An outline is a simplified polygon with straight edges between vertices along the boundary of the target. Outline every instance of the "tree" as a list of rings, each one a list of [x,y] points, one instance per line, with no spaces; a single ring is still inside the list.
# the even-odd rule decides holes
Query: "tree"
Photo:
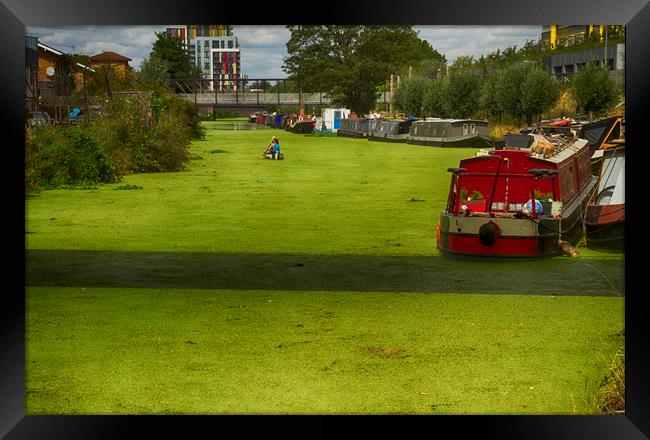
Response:
[[[499,123],[504,110],[501,105],[501,101],[499,99],[499,88],[502,81],[503,70],[499,69],[489,73],[485,79],[481,92],[480,101],[479,99],[480,107],[489,115],[493,115],[497,116]]]
[[[136,82],[141,89],[152,90],[160,90],[164,88],[170,78],[169,67],[167,63],[157,55],[152,53],[148,58],[143,59],[140,65],[140,69],[136,74]]]
[[[431,81],[414,75],[413,77],[405,79],[395,91],[392,99],[397,110],[404,113],[420,117],[424,117],[424,99],[430,87]]]
[[[458,73],[470,71],[473,71],[475,62],[473,56],[458,56],[451,66],[451,73]]]
[[[154,63],[158,63],[159,68],[161,62],[165,65],[168,79],[190,79],[201,78],[202,72],[200,68],[192,64],[185,42],[182,39],[169,35],[165,32],[155,33],[157,39],[153,45],[152,50],[149,56],[149,60],[155,60]]]
[[[126,70],[120,69],[113,65],[109,64],[102,64],[94,67],[94,73],[88,76],[87,85],[87,92],[94,95],[103,93],[108,96],[112,96],[113,92],[129,90],[133,90],[135,86],[135,74],[129,66]]]
[[[489,78],[483,90],[482,101],[482,108],[487,109],[493,113],[504,112],[510,115],[516,120],[521,120],[524,116],[528,125],[532,124],[533,115],[539,115],[553,106],[559,96],[559,87],[557,81],[549,74],[543,70],[539,64],[531,62],[522,62],[506,66],[495,73],[493,78]]]
[[[378,91],[390,74],[402,72],[410,66],[419,66],[425,59],[439,59],[444,58],[425,41],[420,40],[416,32],[409,26],[287,26],[292,35],[287,43],[287,56],[284,60],[283,70],[305,91],[321,91],[329,93],[332,97],[333,103],[345,106],[358,113],[366,113],[375,106],[378,95]]]
[[[444,94],[445,113],[454,118],[468,118],[479,109],[479,102],[481,91],[480,79],[477,75],[470,71],[463,71],[461,70],[451,74],[447,81]]]
[[[415,69],[415,74],[420,76],[424,78],[433,80],[443,78],[446,74],[446,61],[443,55],[441,59],[437,59],[429,58],[421,61],[419,65]]]
[[[591,63],[589,63],[586,67],[581,70],[571,80],[572,92],[579,108],[589,113],[589,120],[593,121],[594,114],[604,112],[612,108],[615,103],[618,94],[616,84],[609,74],[607,70],[602,69]]]
[[[532,119],[533,115],[538,115],[538,119],[541,119],[541,114],[552,107],[559,97],[559,87],[556,79],[546,72],[537,64],[531,64],[532,66],[525,78],[521,90],[521,109],[526,118],[527,125],[532,125]]]
[[[445,79],[438,79],[431,82],[423,98],[423,102],[425,113],[434,117],[445,117],[447,116],[445,108],[445,90],[447,82]]]

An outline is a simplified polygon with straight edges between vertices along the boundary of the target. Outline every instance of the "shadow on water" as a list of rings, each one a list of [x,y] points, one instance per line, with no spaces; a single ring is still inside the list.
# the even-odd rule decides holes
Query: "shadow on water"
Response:
[[[554,258],[534,261],[482,262],[460,262],[437,256],[389,256],[250,254],[191,253],[63,250],[27,250],[26,255],[26,286],[40,286],[222,289],[324,291],[355,291],[449,293],[473,293],[553,295],[624,296],[624,260],[614,260]]]

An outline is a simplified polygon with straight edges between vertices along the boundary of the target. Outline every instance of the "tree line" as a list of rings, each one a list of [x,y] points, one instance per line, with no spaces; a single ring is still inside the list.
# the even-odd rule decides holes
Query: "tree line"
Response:
[[[584,112],[593,120],[594,115],[605,112],[615,105],[620,89],[608,72],[592,63],[586,66],[572,78],[568,84],[562,84],[535,62],[522,62],[508,65],[491,71],[485,76],[470,69],[452,69],[452,73],[447,77],[435,80],[430,80],[417,75],[402,81],[393,96],[393,102],[398,111],[420,117],[467,118],[480,113],[499,122],[505,114],[516,123],[526,122],[530,127],[535,120],[539,121],[543,114],[555,106],[562,90],[569,91],[576,104],[575,113]]]
[[[287,26],[290,33],[283,69],[304,90],[327,91],[334,105],[340,105],[362,114],[374,109],[379,93],[386,89],[386,79],[395,73],[403,78],[393,95],[393,102],[398,111],[416,116],[464,118],[481,112],[500,121],[504,115],[518,122],[525,121],[529,125],[557,103],[560,94],[567,86],[559,82],[541,67],[539,60],[547,52],[530,40],[519,50],[514,46],[495,51],[475,61],[472,56],[458,56],[448,71],[446,58],[418,35],[410,26]],[[594,115],[607,110],[613,106],[620,90],[607,71],[590,64],[574,76],[568,87],[577,105],[576,110]],[[596,35],[580,43],[584,45],[598,44]]]

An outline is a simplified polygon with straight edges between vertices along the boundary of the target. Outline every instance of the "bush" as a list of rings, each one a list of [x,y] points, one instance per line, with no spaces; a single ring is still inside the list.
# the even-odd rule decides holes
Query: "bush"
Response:
[[[161,104],[160,110],[156,116],[159,118],[164,114],[174,114],[177,123],[181,125],[188,133],[191,139],[205,139],[205,130],[201,123],[201,118],[199,114],[197,106],[186,100],[172,94],[165,94],[158,99]]]
[[[204,134],[196,106],[175,96],[162,96],[153,100],[153,107],[145,99],[116,97],[106,104],[98,116],[73,126],[56,126],[48,125],[28,132],[26,144],[26,187],[31,190],[40,187],[60,186],[78,182],[110,183],[117,182],[126,173],[141,172],[178,171],[186,168],[190,162],[189,147],[192,139],[202,138]]]
[[[108,156],[102,148],[99,142],[92,138],[81,128],[75,127],[66,134],[70,140],[70,150],[66,156],[65,163],[68,170],[68,176],[69,182],[102,182],[107,183],[116,181],[117,177],[113,160]]]
[[[78,183],[102,182],[107,183],[117,181],[118,177],[114,162],[110,156],[106,154],[101,145],[84,131],[81,127],[67,127],[46,125],[28,133],[26,147],[26,188],[35,188],[40,186],[51,187],[56,187]]]

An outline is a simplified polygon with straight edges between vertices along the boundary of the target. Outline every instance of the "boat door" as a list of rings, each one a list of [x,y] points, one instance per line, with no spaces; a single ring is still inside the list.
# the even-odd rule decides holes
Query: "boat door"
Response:
[[[341,118],[341,111],[339,110],[335,110],[334,113],[334,124],[333,128],[336,129],[340,128]]]

